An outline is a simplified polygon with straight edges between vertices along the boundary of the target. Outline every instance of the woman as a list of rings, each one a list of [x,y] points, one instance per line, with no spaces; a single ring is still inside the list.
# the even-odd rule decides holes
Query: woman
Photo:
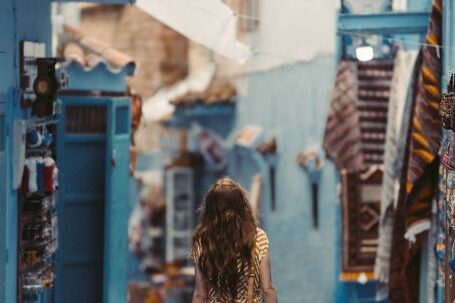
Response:
[[[272,281],[268,248],[269,244],[267,236],[264,231],[258,228],[254,219],[245,190],[238,184],[229,178],[223,178],[215,183],[206,195],[201,210],[201,220],[194,233],[191,255],[196,264],[196,284],[193,296],[193,303],[277,303],[277,294]]]

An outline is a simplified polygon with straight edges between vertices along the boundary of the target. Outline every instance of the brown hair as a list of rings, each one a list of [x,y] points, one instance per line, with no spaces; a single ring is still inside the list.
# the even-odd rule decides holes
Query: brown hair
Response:
[[[255,244],[256,232],[256,223],[250,207],[246,192],[240,185],[229,178],[224,178],[217,181],[210,189],[204,199],[200,212],[201,216],[199,224],[193,233],[192,254],[209,288],[213,289],[222,299],[233,301],[237,296],[237,289],[240,278],[245,275],[252,260],[252,251]]]

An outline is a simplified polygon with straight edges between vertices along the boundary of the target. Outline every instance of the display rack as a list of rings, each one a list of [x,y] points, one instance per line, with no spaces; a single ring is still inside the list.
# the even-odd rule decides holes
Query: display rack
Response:
[[[56,204],[57,178],[57,167],[53,156],[52,139],[52,125],[57,121],[36,121],[26,124],[25,138],[23,143],[25,147],[25,153],[21,185],[18,197],[19,201],[18,226],[18,302],[35,302],[39,299],[39,295],[47,288],[52,288],[55,276],[54,261],[54,255],[58,246],[57,240],[58,236]]]

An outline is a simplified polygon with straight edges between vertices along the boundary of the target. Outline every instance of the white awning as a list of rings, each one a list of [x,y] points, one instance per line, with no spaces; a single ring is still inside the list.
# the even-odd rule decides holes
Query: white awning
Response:
[[[251,49],[247,46],[237,41],[236,32],[236,26],[237,18],[232,10],[220,0],[137,0],[136,5],[141,9],[145,11],[155,18],[192,40],[203,45],[217,53],[241,63],[245,63],[252,53]]]

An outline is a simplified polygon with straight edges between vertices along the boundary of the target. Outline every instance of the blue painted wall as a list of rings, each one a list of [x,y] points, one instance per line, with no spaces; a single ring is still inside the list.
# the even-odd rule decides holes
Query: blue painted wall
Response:
[[[16,295],[17,239],[17,199],[16,192],[12,190],[11,183],[12,177],[11,165],[12,149],[11,126],[14,119],[20,117],[27,117],[28,113],[19,108],[17,89],[19,80],[18,68],[19,64],[19,42],[23,40],[40,41],[47,43],[46,53],[50,55],[51,45],[50,1],[46,0],[29,1],[25,0],[1,0],[0,5],[0,25],[2,29],[0,33],[0,64],[2,68],[0,76],[0,94],[7,94],[7,139],[6,143],[7,159],[7,190],[6,201],[0,201],[2,205],[0,211],[6,211],[6,222],[0,222],[0,228],[6,231],[6,239],[0,243],[6,243],[6,247],[0,247],[0,272],[6,272],[6,283],[0,286],[0,302],[16,302]],[[7,259],[5,268],[5,259]]]
[[[261,213],[262,223],[270,238],[273,274],[276,282],[281,302],[289,303],[294,302],[334,302],[334,298],[337,281],[337,247],[339,207],[336,186],[336,174],[331,163],[326,163],[322,176],[319,195],[320,207],[320,227],[315,231],[312,226],[311,197],[309,180],[304,172],[296,163],[296,154],[304,147],[315,142],[321,142],[325,126],[326,117],[335,68],[333,57],[320,57],[313,61],[283,67],[264,73],[250,75],[248,95],[238,97],[235,131],[248,124],[262,125],[266,133],[276,133],[278,144],[278,157],[276,171],[276,211],[272,212],[270,207],[269,180],[265,177],[265,189]],[[260,162],[255,164],[248,160],[242,162],[242,170],[240,179],[244,179],[250,169],[250,178],[257,167],[263,166]]]
[[[333,164],[326,160],[322,175],[319,192],[320,214],[320,226],[316,231],[312,225],[311,190],[308,177],[295,161],[298,152],[303,148],[322,141],[335,71],[335,56],[322,56],[310,61],[281,67],[265,72],[253,73],[248,77],[248,93],[237,98],[235,116],[222,118],[209,117],[196,119],[200,124],[215,131],[223,138],[231,138],[246,125],[260,125],[266,135],[276,135],[278,143],[278,155],[276,169],[276,210],[272,211],[270,205],[270,184],[268,176],[269,167],[262,157],[255,153],[242,148],[234,148],[229,157],[228,173],[248,189],[255,174],[261,173],[264,178],[264,187],[260,218],[261,224],[268,233],[271,244],[272,269],[279,293],[280,302],[290,303],[315,302],[362,302],[373,299],[375,292],[375,284],[342,283],[338,279],[341,268],[341,220],[338,194],[338,176]],[[204,169],[201,173],[200,183],[196,185],[199,197],[215,179],[223,174]]]

